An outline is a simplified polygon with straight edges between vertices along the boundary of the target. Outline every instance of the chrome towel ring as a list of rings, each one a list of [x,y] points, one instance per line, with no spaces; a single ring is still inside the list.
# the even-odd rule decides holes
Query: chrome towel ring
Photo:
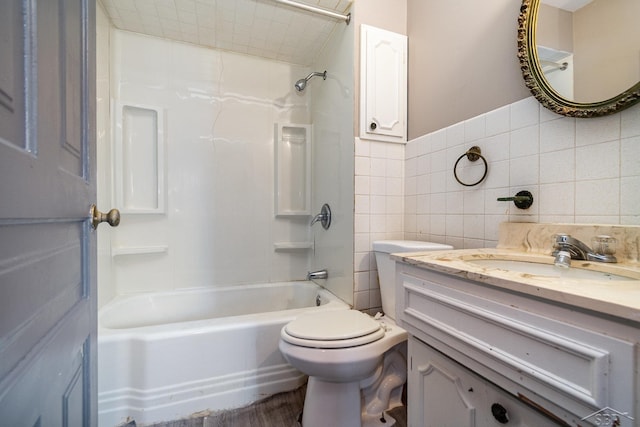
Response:
[[[457,159],[454,166],[454,176],[457,182],[464,186],[473,186],[477,185],[482,182],[485,178],[487,174],[488,170],[488,165],[487,161],[484,156],[482,156],[480,147],[476,146],[473,146]],[[458,178],[456,170],[459,162],[465,155],[469,161],[474,162],[481,158],[484,163],[484,172],[481,178],[477,182],[470,184],[464,183]]]

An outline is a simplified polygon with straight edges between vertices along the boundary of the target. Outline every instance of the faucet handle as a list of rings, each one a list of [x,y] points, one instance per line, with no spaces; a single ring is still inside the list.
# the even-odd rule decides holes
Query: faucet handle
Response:
[[[605,235],[599,235],[594,237],[593,237],[591,242],[594,253],[598,255],[614,255],[616,252],[616,248],[617,240],[611,236]]]
[[[563,233],[558,233],[553,236],[552,241],[552,247],[555,249],[561,249],[566,245],[568,244],[568,241],[571,236],[569,234]]]

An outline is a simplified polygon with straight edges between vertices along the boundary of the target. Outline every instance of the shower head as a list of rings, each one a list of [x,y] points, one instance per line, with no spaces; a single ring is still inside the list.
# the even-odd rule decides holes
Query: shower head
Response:
[[[326,69],[324,72],[312,72],[304,78],[297,81],[294,86],[297,91],[302,92],[306,87],[307,83],[312,77],[317,76],[322,76],[324,81],[325,80],[326,80],[327,73]]]

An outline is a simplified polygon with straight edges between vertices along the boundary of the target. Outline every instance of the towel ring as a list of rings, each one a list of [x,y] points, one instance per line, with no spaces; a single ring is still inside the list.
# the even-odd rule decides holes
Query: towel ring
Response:
[[[488,170],[488,166],[487,161],[484,156],[482,156],[480,147],[476,146],[473,146],[457,159],[454,166],[454,176],[458,183],[464,186],[473,186],[477,185],[482,182],[485,178],[487,174]],[[474,162],[478,160],[479,158],[483,160],[485,169],[483,176],[476,182],[471,184],[463,183],[458,177],[456,171],[459,161],[466,156],[468,160]]]

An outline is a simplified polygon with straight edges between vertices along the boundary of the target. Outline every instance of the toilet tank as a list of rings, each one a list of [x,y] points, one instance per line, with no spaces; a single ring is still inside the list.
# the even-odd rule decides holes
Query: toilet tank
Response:
[[[381,240],[379,241],[374,241],[372,246],[375,253],[380,287],[382,306],[384,314],[394,320],[396,319],[395,312],[395,261],[390,258],[390,254],[397,253],[422,252],[428,251],[449,250],[454,249],[450,245],[421,241],[399,240]]]

